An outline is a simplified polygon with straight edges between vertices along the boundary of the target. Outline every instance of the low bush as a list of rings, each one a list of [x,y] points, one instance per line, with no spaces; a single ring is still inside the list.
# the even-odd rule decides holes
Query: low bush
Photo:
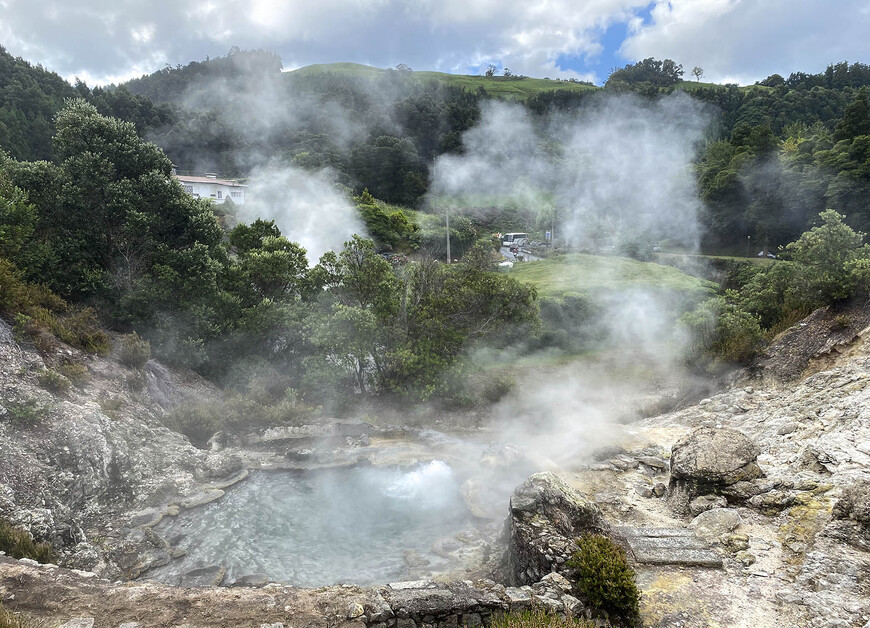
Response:
[[[26,400],[28,401],[16,402],[4,401],[3,405],[6,409],[6,413],[2,418],[19,427],[31,427],[39,424],[48,415],[48,408],[41,404],[35,400]]]
[[[104,355],[108,353],[110,346],[109,337],[99,326],[95,311],[91,308],[84,308],[74,313],[56,318],[55,323],[49,326],[51,330],[57,338],[66,343],[89,353]]]
[[[83,388],[91,379],[91,375],[87,367],[83,364],[72,362],[60,365],[57,370],[60,374],[68,379],[72,384],[78,388]]]
[[[14,322],[17,333],[28,336],[39,350],[48,353],[57,348],[51,335],[69,345],[90,353],[105,354],[109,348],[109,337],[99,326],[95,312],[91,307],[71,311],[67,303],[44,286],[26,282],[17,268],[7,260],[0,257],[0,314]]]
[[[122,399],[118,397],[103,396],[98,399],[98,403],[100,406],[102,412],[107,416],[114,419],[118,418],[120,410],[123,408],[124,403]]]
[[[117,351],[119,360],[124,364],[132,368],[139,369],[143,367],[151,357],[151,347],[148,341],[140,337],[136,332],[124,335],[119,339]]]
[[[852,323],[851,317],[846,314],[841,314],[836,316],[832,322],[830,327],[831,331],[842,331],[848,328]]]
[[[511,374],[500,374],[487,379],[483,384],[481,394],[485,400],[491,403],[496,403],[505,397],[516,385],[516,380]]]
[[[624,551],[610,539],[602,535],[588,534],[576,540],[578,548],[567,564],[576,571],[576,588],[582,599],[588,602],[593,608],[610,613],[630,623],[634,623],[638,620],[640,593],[635,581],[635,573],[628,563]]]
[[[70,380],[63,375],[51,369],[42,369],[37,376],[38,382],[43,388],[56,395],[63,395],[67,393],[71,386]]]
[[[27,624],[24,619],[3,608],[2,604],[0,604],[0,628],[27,628]]]
[[[229,396],[226,400],[182,405],[164,417],[163,422],[167,427],[188,437],[195,446],[204,448],[215,433],[222,430],[234,432],[294,423],[312,415],[312,410],[301,402],[295,390],[287,389],[283,398],[276,403],[267,405],[259,402],[249,396],[237,394]]]
[[[34,542],[28,531],[13,527],[8,521],[0,520],[0,548],[6,555],[16,559],[27,558],[42,563],[50,563],[56,560],[57,556],[51,545],[43,542]]]
[[[494,616],[491,624],[492,628],[545,628],[561,626],[566,626],[586,628],[594,628],[595,623],[584,619],[569,618],[556,615],[551,615],[539,610],[534,611],[514,612]]]

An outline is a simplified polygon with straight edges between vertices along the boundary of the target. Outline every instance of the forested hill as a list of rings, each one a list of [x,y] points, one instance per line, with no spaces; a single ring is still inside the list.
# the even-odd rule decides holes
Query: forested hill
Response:
[[[462,152],[462,135],[479,121],[484,102],[501,96],[522,103],[541,124],[553,110],[570,117],[592,106],[606,106],[613,94],[630,93],[650,103],[677,89],[711,105],[717,114],[696,157],[698,189],[704,205],[705,248],[746,252],[747,242],[772,248],[792,240],[824,208],[837,209],[855,227],[870,231],[870,121],[866,90],[870,80],[870,65],[840,62],[818,73],[794,72],[787,77],[773,75],[752,86],[716,85],[685,78],[682,67],[669,60],[646,59],[613,72],[602,89],[578,83],[510,76],[459,76],[400,68],[387,70],[354,64],[327,64],[283,73],[281,59],[272,52],[231,50],[228,55],[163,70],[116,87],[90,89],[84,84],[69,85],[55,74],[0,50],[0,147],[16,159],[51,159],[52,118],[67,97],[81,96],[102,113],[135,123],[139,135],[159,145],[182,171],[215,171],[227,176],[246,176],[265,163],[284,163],[312,171],[329,166],[340,182],[359,194],[367,187],[377,199],[417,207],[429,189],[432,164],[440,154]],[[560,137],[541,137],[549,155],[558,160]]]
[[[14,158],[24,160],[36,160],[53,159],[51,139],[55,131],[54,118],[68,98],[83,98],[95,106],[101,114],[120,118],[134,123],[140,135],[146,133],[148,129],[162,127],[174,119],[168,107],[156,107],[148,97],[134,96],[124,87],[90,89],[81,81],[72,86],[57,74],[38,65],[34,65],[19,57],[14,57],[0,45],[0,148]]]

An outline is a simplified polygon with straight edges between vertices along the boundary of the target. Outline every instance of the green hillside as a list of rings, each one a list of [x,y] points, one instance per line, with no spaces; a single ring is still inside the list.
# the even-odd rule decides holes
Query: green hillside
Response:
[[[435,81],[448,85],[474,91],[481,87],[490,95],[520,99],[524,99],[539,93],[557,90],[576,91],[586,91],[600,89],[590,85],[550,79],[509,77],[497,76],[491,77],[471,75],[462,75],[431,71],[414,71],[406,73],[408,76],[421,82]],[[332,63],[311,65],[289,72],[290,75],[307,76],[328,73],[349,77],[378,79],[394,71],[355,63]]]

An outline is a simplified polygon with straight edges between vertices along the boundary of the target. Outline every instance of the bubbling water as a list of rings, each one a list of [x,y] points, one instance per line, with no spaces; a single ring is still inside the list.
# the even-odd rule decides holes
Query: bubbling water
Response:
[[[435,573],[448,567],[445,560],[432,551],[433,543],[475,525],[461,498],[458,481],[450,467],[442,461],[434,461],[409,470],[365,467],[299,472],[258,472],[231,490],[222,499],[161,523],[156,531],[186,555],[147,573],[146,577],[173,584],[180,584],[183,574],[202,567],[220,565],[227,569],[225,584],[255,572],[272,580],[299,586],[320,586],[338,583],[368,584],[393,581],[418,575],[410,571],[408,556],[413,555],[415,565]]]

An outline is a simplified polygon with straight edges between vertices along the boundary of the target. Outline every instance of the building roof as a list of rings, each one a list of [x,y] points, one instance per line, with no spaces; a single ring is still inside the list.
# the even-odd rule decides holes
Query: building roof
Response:
[[[178,181],[185,183],[209,183],[232,187],[237,187],[244,188],[248,186],[230,180],[220,179],[215,177],[197,176],[173,175]]]

